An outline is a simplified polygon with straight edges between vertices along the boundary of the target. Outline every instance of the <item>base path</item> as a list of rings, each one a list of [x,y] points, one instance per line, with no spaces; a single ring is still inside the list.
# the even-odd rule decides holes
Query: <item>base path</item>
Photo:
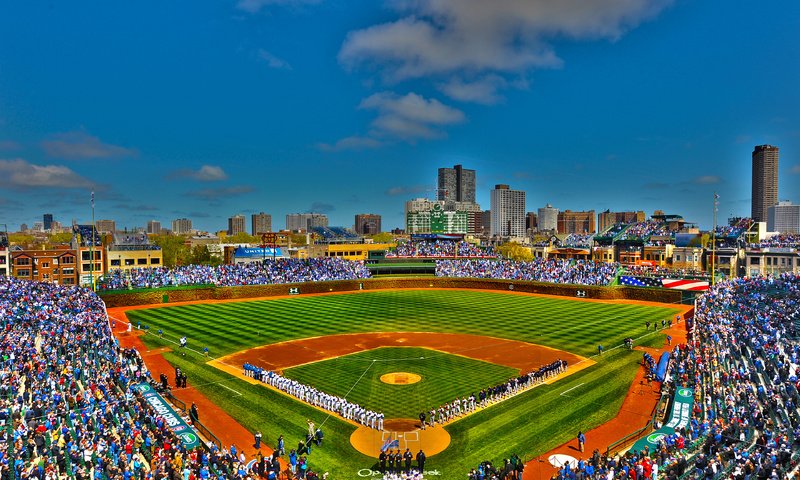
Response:
[[[194,402],[197,406],[200,422],[208,428],[220,441],[226,450],[235,443],[238,450],[244,452],[248,459],[256,458],[256,454],[259,450],[264,456],[271,455],[273,450],[263,444],[258,451],[253,447],[254,443],[254,434],[246,429],[223,410],[188,383],[188,388],[172,389],[172,395],[185,403],[188,407]],[[157,379],[162,372],[170,379],[174,378],[175,368],[162,356],[162,352],[170,350],[163,348],[148,350],[140,338],[142,332],[137,331],[127,332],[127,326],[118,325],[114,332],[122,348],[136,348],[140,353],[153,378]]]
[[[577,440],[577,431],[573,432],[576,438],[526,463],[525,476],[526,480],[535,479],[548,480],[558,473],[556,464],[560,465],[567,461],[590,458],[595,448],[604,454],[609,446],[623,437],[643,427],[650,421],[652,413],[661,396],[660,383],[646,381],[644,373],[644,367],[640,367],[623,402],[621,407],[615,418],[589,431],[585,431],[586,441],[584,452],[579,452]],[[685,323],[682,322],[660,332],[672,337],[671,345],[666,344],[659,348],[635,348],[639,350],[645,350],[657,360],[663,352],[672,350],[675,345],[686,343]],[[627,448],[631,444],[621,446],[610,453],[614,454]]]
[[[220,358],[209,363],[216,366],[222,365],[240,369],[243,364],[247,363],[278,372],[288,368],[382,347],[421,347],[513,368],[522,373],[527,373],[558,359],[566,360],[569,366],[585,363],[594,364],[592,360],[561,350],[519,341],[477,335],[421,332],[375,332],[371,333],[343,334],[308,338],[266,345],[242,351]]]

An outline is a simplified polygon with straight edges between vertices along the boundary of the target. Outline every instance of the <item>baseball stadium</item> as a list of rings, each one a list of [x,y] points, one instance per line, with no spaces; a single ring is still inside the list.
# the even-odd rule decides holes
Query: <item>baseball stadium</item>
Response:
[[[374,264],[335,258],[269,260],[215,267],[197,265],[112,272],[99,282],[98,295],[85,288],[0,279],[0,310],[3,314],[5,375],[13,375],[5,397],[4,459],[9,478],[26,477],[32,465],[46,469],[52,464],[72,478],[118,478],[110,458],[123,454],[143,477],[194,474],[185,464],[196,465],[200,478],[431,478],[435,479],[610,478],[789,478],[797,467],[797,317],[800,280],[793,274],[712,281],[655,269],[577,259],[507,260],[491,251],[476,250],[445,258],[416,253],[393,261],[402,268],[433,269],[433,273],[391,274],[392,256]]]

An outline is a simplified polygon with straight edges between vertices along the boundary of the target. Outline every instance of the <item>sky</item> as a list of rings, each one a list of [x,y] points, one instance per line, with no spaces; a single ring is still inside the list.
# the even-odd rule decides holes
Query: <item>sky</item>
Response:
[[[715,191],[720,195],[719,219],[750,214],[751,152],[756,144],[780,146],[780,198],[800,203],[800,1],[710,2],[679,0],[217,0],[157,2],[53,1],[1,2],[0,17],[0,220],[11,232],[51,212],[62,223],[91,220],[90,195],[95,191],[96,219],[116,219],[118,228],[144,226],[148,220],[192,219],[196,229],[224,230],[231,215],[264,212],[272,214],[274,228],[283,228],[286,213],[326,212],[332,225],[352,226],[357,213],[381,213],[385,230],[404,226],[403,210],[406,199],[435,196],[437,168],[458,164],[477,170],[478,202],[488,210],[490,189],[499,182],[527,192],[527,210],[534,211],[548,203],[562,210],[663,210],[710,229]]]

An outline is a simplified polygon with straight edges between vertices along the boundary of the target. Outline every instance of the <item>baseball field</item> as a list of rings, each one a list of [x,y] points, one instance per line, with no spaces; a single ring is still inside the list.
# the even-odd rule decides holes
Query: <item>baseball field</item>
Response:
[[[661,345],[664,337],[644,325],[675,317],[678,308],[613,301],[590,301],[530,295],[458,290],[389,290],[354,293],[128,310],[128,320],[149,330],[144,340],[150,348],[173,347],[164,357],[187,372],[191,384],[247,428],[262,431],[268,446],[282,433],[289,449],[304,437],[307,418],[324,428],[324,446],[313,449],[310,460],[313,469],[330,472],[332,478],[357,478],[359,473],[376,466],[376,458],[360,453],[349,441],[358,426],[259,384],[250,383],[228,372],[241,369],[242,359],[282,372],[285,376],[386,414],[387,419],[413,419],[421,411],[501,382],[555,358],[568,359],[575,372],[446,425],[449,442],[443,452],[430,456],[425,470],[436,470],[436,478],[460,479],[482,460],[497,460],[515,453],[526,459],[538,455],[615,416],[639,366],[642,353],[621,348],[625,337],[635,337],[637,345]],[[397,371],[419,381],[388,384],[380,378]],[[183,335],[189,339],[185,356],[178,353],[174,343]],[[208,347],[212,363],[200,353]],[[604,345],[605,354],[597,356],[598,345]]]

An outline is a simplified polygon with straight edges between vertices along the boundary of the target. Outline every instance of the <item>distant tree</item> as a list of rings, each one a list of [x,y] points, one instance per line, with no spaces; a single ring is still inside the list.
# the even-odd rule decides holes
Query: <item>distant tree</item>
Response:
[[[9,243],[12,245],[17,245],[25,249],[32,248],[36,243],[35,238],[31,235],[20,233],[11,233],[8,235],[9,239]]]
[[[72,233],[57,233],[49,235],[47,241],[47,245],[50,246],[61,245],[70,243],[72,239]]]
[[[241,232],[237,234],[232,236],[227,236],[224,241],[224,243],[245,244],[257,244],[261,242],[260,237],[252,236],[245,232]]]
[[[371,237],[375,244],[376,243],[392,243],[394,239],[392,234],[388,232],[384,232],[373,235],[372,237]]]
[[[185,244],[186,237],[179,235],[159,235],[152,235],[151,239],[155,245],[161,246],[164,265],[167,267],[173,267],[178,264],[186,264],[190,256],[190,249]]]
[[[517,261],[529,261],[533,259],[533,254],[530,248],[524,246],[516,242],[508,242],[498,247],[498,252],[506,258]]]

